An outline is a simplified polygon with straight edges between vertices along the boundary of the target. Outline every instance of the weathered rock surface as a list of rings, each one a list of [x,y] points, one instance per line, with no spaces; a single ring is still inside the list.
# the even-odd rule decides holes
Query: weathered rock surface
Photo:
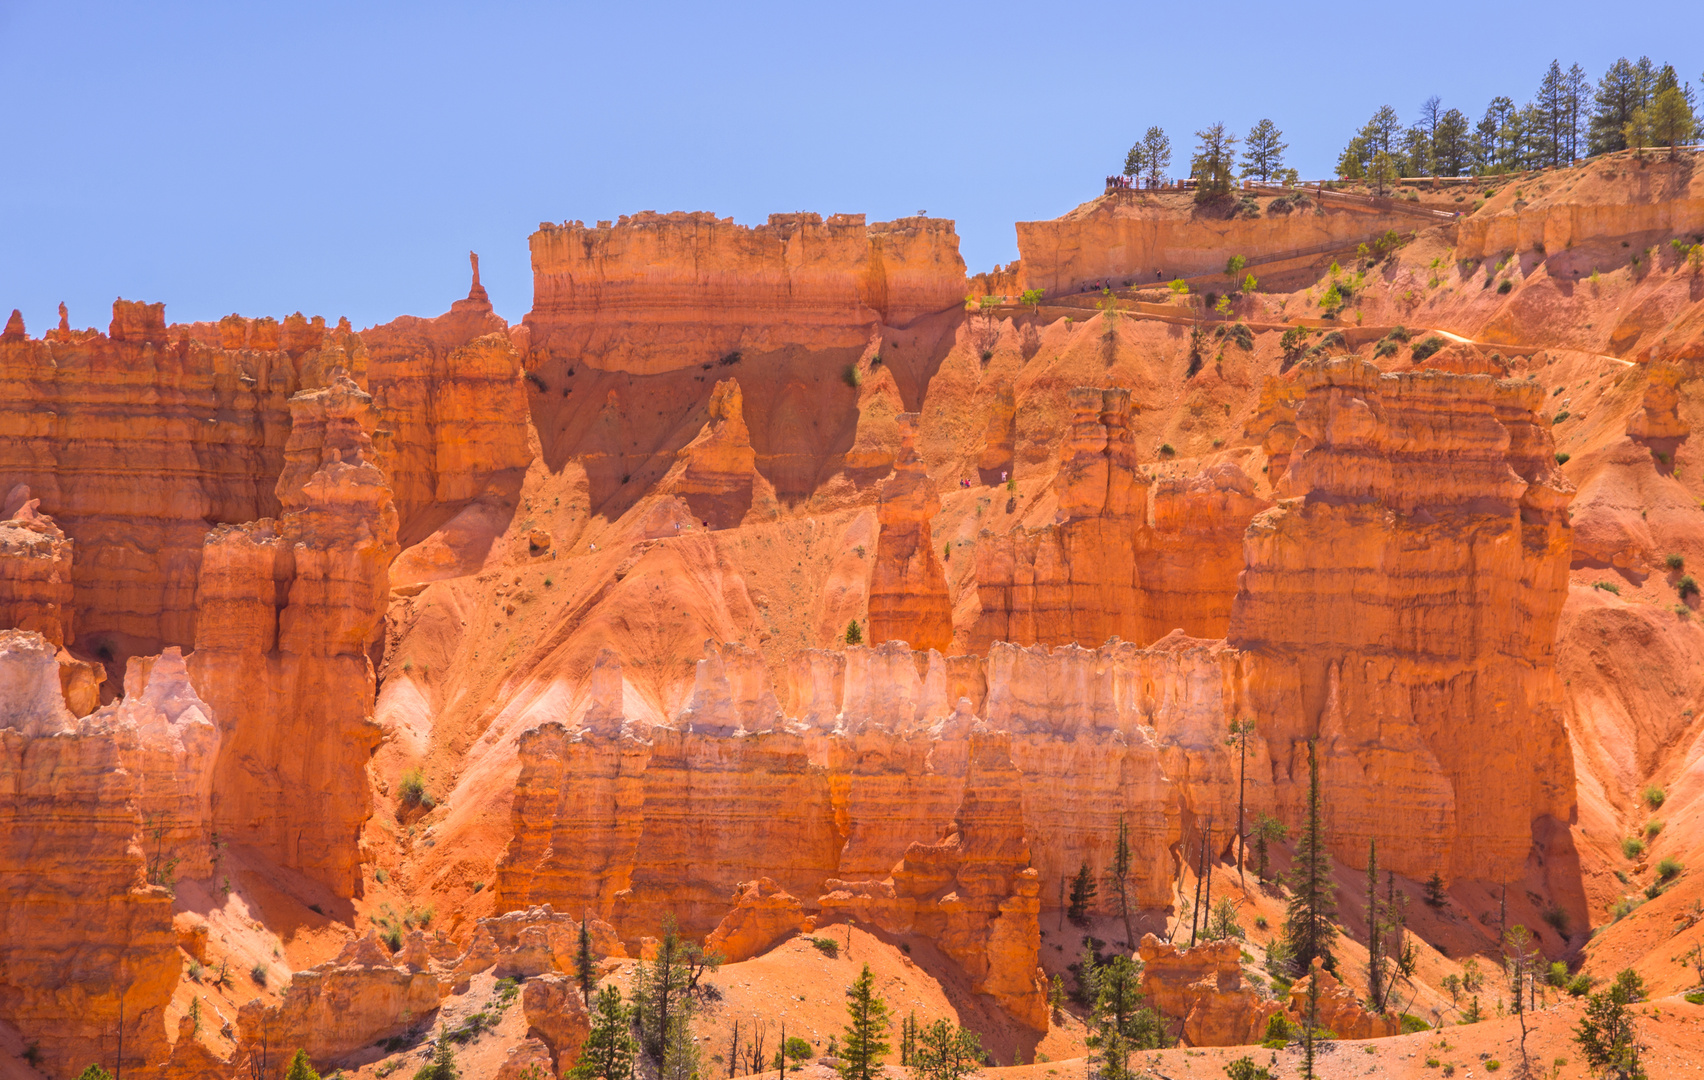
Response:
[[[1397,1034],[1400,1029],[1400,1018],[1393,1012],[1371,1013],[1363,1005],[1357,993],[1323,969],[1322,960],[1316,959],[1310,973],[1292,985],[1288,1005],[1293,1020],[1300,1022],[1313,1010],[1318,1026],[1344,1039],[1365,1039],[1386,1037]],[[1317,1002],[1310,1006],[1310,979],[1318,984]]]
[[[4,512],[6,520],[0,521],[0,626],[40,633],[51,644],[59,648],[74,641],[74,615],[72,573],[74,545],[48,515],[39,512],[39,499],[31,498],[27,485],[20,484],[7,497]]]
[[[1209,942],[1185,949],[1158,940],[1153,934],[1145,934],[1137,951],[1142,962],[1142,992],[1153,1009],[1174,1021],[1181,1021],[1183,1039],[1191,1046],[1226,1046],[1261,1042],[1270,1017],[1284,1010],[1282,1005],[1243,981],[1240,943],[1233,940]]]
[[[783,937],[809,928],[811,924],[799,899],[781,889],[769,878],[760,878],[747,884],[739,891],[733,907],[704,941],[705,951],[720,953],[726,962],[732,963],[762,954]]]
[[[1178,628],[1198,638],[1224,635],[1243,562],[1242,537],[1249,521],[1270,503],[1256,496],[1252,481],[1233,464],[1219,464],[1189,476],[1157,478],[1139,464],[1130,433],[1130,393],[1123,389],[1076,388],[1069,393],[1073,418],[1054,485],[1060,523],[1032,531],[1019,528],[1001,536],[985,529],[976,550],[980,616],[970,635],[973,648],[984,649],[996,641],[1097,644],[1116,637],[1147,644]]]
[[[260,849],[281,865],[302,871],[345,897],[360,886],[358,833],[372,806],[365,778],[366,762],[379,737],[370,715],[376,687],[370,655],[379,643],[388,591],[387,568],[397,552],[397,515],[383,474],[373,460],[371,398],[347,378],[291,398],[292,430],[276,491],[284,515],[207,533],[198,595],[199,631],[190,671],[221,728],[215,823],[224,838]]]
[[[932,537],[930,521],[940,510],[940,502],[916,449],[917,414],[909,413],[899,416],[900,449],[891,474],[881,483],[878,513],[879,531],[869,595],[869,635],[871,642],[903,641],[919,651],[947,648],[952,639],[952,608],[942,563]]]
[[[1534,383],[1425,372],[1383,375],[1362,360],[1314,361],[1297,370],[1306,395],[1297,412],[1298,438],[1278,487],[1279,503],[1250,526],[1228,642],[1250,655],[1246,706],[1276,750],[1275,775],[1287,804],[1299,796],[1304,739],[1320,737],[1322,775],[1335,795],[1326,808],[1332,848],[1353,865],[1375,838],[1388,867],[1419,880],[1433,873],[1505,880],[1519,875],[1533,846],[1536,819],[1568,820],[1572,803],[1572,772],[1552,664],[1555,629],[1566,590],[1571,535],[1565,508],[1573,490],[1555,466],[1548,428],[1538,423],[1542,390]]]
[[[594,367],[648,374],[713,362],[735,351],[771,351],[790,346],[832,348],[859,345],[873,324],[902,326],[922,315],[953,307],[964,295],[965,271],[952,221],[920,217],[866,224],[863,214],[774,214],[764,226],[744,227],[710,213],[644,213],[589,228],[577,221],[542,225],[531,238],[535,304],[525,320],[535,352],[577,358]]]
[[[171,922],[171,893],[164,886],[147,884],[140,832],[139,781],[125,739],[109,714],[76,719],[64,706],[53,648],[36,633],[0,630],[0,883],[0,1014],[38,1047],[42,1066],[54,1075],[72,1075],[90,1060],[122,1061],[126,1071],[146,1072],[168,1055],[164,1012],[182,969]],[[123,1011],[127,1035],[121,1051],[112,1039]]]
[[[528,1027],[528,1037],[540,1039],[548,1048],[553,1064],[552,1075],[559,1075],[577,1059],[581,1048],[590,1032],[590,1018],[575,980],[560,975],[548,974],[527,980],[522,990],[521,1002]]]

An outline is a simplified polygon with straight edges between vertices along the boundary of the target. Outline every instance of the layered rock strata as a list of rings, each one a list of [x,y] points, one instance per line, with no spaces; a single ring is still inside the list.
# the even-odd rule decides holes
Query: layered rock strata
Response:
[[[906,413],[899,416],[900,450],[890,475],[879,485],[878,523],[879,530],[868,598],[869,634],[871,642],[902,641],[919,651],[947,649],[953,637],[952,608],[940,553],[935,549],[930,522],[940,512],[940,501],[916,448],[918,414]]]
[[[1142,993],[1151,1007],[1179,1025],[1183,1039],[1192,1047],[1242,1045],[1262,1041],[1270,1017],[1284,1010],[1281,1003],[1263,994],[1243,979],[1240,942],[1233,940],[1209,942],[1185,950],[1158,940],[1153,934],[1144,935],[1137,952],[1142,962]]]
[[[1201,638],[1225,634],[1242,564],[1242,536],[1250,520],[1270,503],[1256,496],[1253,482],[1235,465],[1221,464],[1191,475],[1157,478],[1139,464],[1131,435],[1131,400],[1127,389],[1081,387],[1069,392],[1072,420],[1054,485],[1060,522],[1035,530],[1019,528],[1001,536],[984,529],[976,549],[979,616],[969,635],[972,648],[980,650],[999,640],[1025,644],[1100,643],[1116,637],[1147,644],[1176,629]]]
[[[283,516],[214,530],[206,536],[198,593],[199,629],[191,669],[221,728],[222,742],[215,778],[217,831],[230,842],[252,846],[282,866],[298,869],[343,896],[355,895],[360,883],[358,833],[371,808],[364,767],[380,735],[370,716],[375,693],[373,656],[379,645],[388,593],[387,568],[397,552],[397,518],[386,479],[373,459],[371,398],[345,377],[330,386],[291,397],[292,430],[276,491]]]
[[[196,777],[152,770],[198,762],[178,722],[156,715],[164,699],[188,697],[183,680],[151,679],[153,702],[131,708],[115,707],[78,720],[64,705],[54,648],[37,633],[0,630],[0,884],[0,1015],[38,1049],[42,1067],[52,1075],[72,1075],[90,1061],[119,1062],[126,1071],[148,1076],[169,1052],[163,1015],[181,971],[165,861],[148,862],[145,854],[142,807],[146,803],[204,817],[206,803],[194,804]],[[194,728],[205,721],[180,714],[181,727]]]
[[[8,497],[4,512],[6,520],[0,521],[0,626],[36,632],[57,648],[74,641],[74,614],[72,572],[75,546],[49,516],[39,511],[39,499],[31,498],[27,485],[19,484]]]
[[[603,368],[648,374],[713,362],[736,351],[763,352],[794,346],[816,349],[861,346],[873,325],[905,325],[922,315],[950,308],[964,296],[965,271],[952,221],[919,217],[867,224],[863,215],[775,214],[764,225],[745,227],[710,213],[643,213],[588,227],[579,222],[545,223],[530,237],[535,302],[525,321],[534,351]]]
[[[1374,838],[1388,867],[1417,879],[1434,873],[1503,880],[1518,876],[1538,835],[1554,835],[1571,814],[1573,781],[1553,665],[1554,632],[1566,592],[1571,539],[1566,507],[1573,491],[1556,467],[1550,435],[1537,414],[1543,391],[1536,383],[1422,371],[1385,376],[1365,361],[1344,359],[1307,363],[1296,374],[1304,395],[1295,413],[1296,440],[1277,484],[1279,504],[1254,520],[1245,538],[1245,563],[1227,641],[1249,657],[1248,708],[1278,752],[1274,776],[1293,799],[1305,774],[1302,740],[1318,737],[1332,848],[1353,864]]]

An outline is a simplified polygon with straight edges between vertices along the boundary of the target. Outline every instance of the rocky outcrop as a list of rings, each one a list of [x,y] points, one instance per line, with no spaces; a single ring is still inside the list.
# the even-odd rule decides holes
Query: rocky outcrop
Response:
[[[521,1003],[528,1028],[527,1035],[543,1042],[548,1049],[553,1065],[551,1075],[560,1075],[578,1059],[580,1050],[590,1032],[590,1018],[578,986],[573,980],[560,975],[548,974],[527,980],[522,990]]]
[[[1363,1006],[1358,994],[1323,968],[1321,959],[1316,959],[1309,974],[1291,985],[1288,1008],[1292,1020],[1300,1026],[1310,1014],[1310,980],[1318,984],[1317,1001],[1311,1006],[1316,1025],[1342,1039],[1358,1040],[1387,1037],[1397,1034],[1401,1026],[1400,1019],[1392,1010],[1373,1014]]]
[[[979,615],[969,638],[978,651],[1000,640],[1026,644],[1100,643],[1116,637],[1147,644],[1176,629],[1200,638],[1224,635],[1242,564],[1242,536],[1250,519],[1270,504],[1256,496],[1253,483],[1236,465],[1220,464],[1192,475],[1157,478],[1139,464],[1132,439],[1130,394],[1126,389],[1081,387],[1069,392],[1072,420],[1054,485],[1060,523],[1036,530],[1016,529],[1002,536],[984,529],[976,549]]]
[[[1479,212],[1460,219],[1456,258],[1477,260],[1514,252],[1561,252],[1599,240],[1611,240],[1645,234],[1686,234],[1704,231],[1704,183],[1686,163],[1672,163],[1653,157],[1637,166],[1625,156],[1596,163],[1606,172],[1621,171],[1612,183],[1591,183],[1585,169],[1560,178],[1555,190],[1547,193],[1519,187]]]
[[[1164,1016],[1181,1024],[1182,1037],[1189,1046],[1230,1046],[1261,1042],[1270,1017],[1282,1011],[1282,1005],[1243,981],[1240,943],[1234,940],[1208,942],[1186,950],[1158,940],[1153,934],[1144,934],[1138,951],[1142,964],[1142,992],[1149,1005]]]
[[[930,521],[940,512],[940,501],[916,448],[918,414],[906,413],[899,416],[900,450],[890,475],[880,484],[878,514],[879,530],[868,600],[870,641],[874,642],[901,641],[920,651],[947,648],[953,638],[952,609],[942,562],[933,542]]]
[[[1020,259],[1015,268],[1018,280],[1009,291],[1040,288],[1052,295],[1075,292],[1092,279],[1142,283],[1223,271],[1228,252],[1251,258],[1331,244],[1349,247],[1389,229],[1412,230],[1414,218],[1400,214],[1330,206],[1319,212],[1222,217],[1201,211],[1189,194],[1159,194],[1123,191],[1109,193],[1054,220],[1015,223]]]
[[[952,221],[919,217],[866,225],[864,215],[774,214],[765,225],[746,227],[710,213],[642,213],[588,227],[577,221],[542,225],[530,238],[535,302],[525,321],[535,353],[574,360],[599,368],[649,374],[713,362],[735,352],[764,353],[792,346],[815,349],[860,347],[873,325],[903,326],[920,316],[952,307],[964,296],[965,271]]]
[[[126,767],[137,779],[136,807],[140,818],[141,844],[150,879],[166,884],[178,878],[202,879],[213,873],[213,775],[220,743],[219,729],[193,687],[180,649],[170,648],[158,657],[131,657],[124,676],[124,697],[92,714],[90,722],[115,732]]]
[[[28,486],[20,484],[8,495],[3,512],[6,520],[0,521],[0,626],[40,633],[50,644],[60,648],[74,641],[73,572],[73,544],[48,515],[39,512],[40,499],[31,498]]]
[[[348,943],[336,959],[291,975],[289,988],[279,1004],[269,1005],[264,998],[254,998],[240,1009],[238,1023],[238,1060],[246,1060],[249,1051],[267,1045],[271,1053],[287,1055],[300,1047],[314,1062],[325,1063],[382,1040],[399,1034],[437,1010],[442,997],[439,978],[431,969],[424,942],[417,930],[400,956],[393,956],[373,932]]]
[[[1247,707],[1278,752],[1275,770],[1287,803],[1298,797],[1305,738],[1319,737],[1332,849],[1353,865],[1375,838],[1387,866],[1416,879],[1434,873],[1506,880],[1520,873],[1534,842],[1535,820],[1569,820],[1574,785],[1553,670],[1552,643],[1566,588],[1571,534],[1565,509],[1573,490],[1556,468],[1548,428],[1537,415],[1543,391],[1536,383],[1421,371],[1384,376],[1364,361],[1341,359],[1303,364],[1295,376],[1305,395],[1296,413],[1297,439],[1278,487],[1279,504],[1251,524],[1228,642],[1247,654]]]
[[[149,884],[140,833],[139,782],[131,730],[107,713],[76,719],[64,705],[53,647],[37,633],[0,630],[0,882],[0,1016],[39,1049],[41,1067],[52,1075],[73,1075],[91,1060],[121,1061],[125,1071],[146,1075],[168,1055],[164,1012],[182,970],[171,921],[171,891],[163,884]],[[127,1036],[122,1047],[113,1039],[122,1015]]]
[[[737,379],[718,380],[707,403],[707,422],[697,437],[677,453],[679,468],[663,482],[662,489],[683,498],[694,518],[713,528],[737,527],[751,507],[756,473],[755,456],[744,414],[743,399]]]
[[[333,385],[291,398],[292,430],[276,491],[284,515],[207,533],[198,592],[198,638],[190,670],[221,728],[215,825],[230,842],[245,844],[349,897],[360,888],[358,831],[371,810],[365,764],[379,736],[370,716],[376,691],[371,656],[379,644],[388,592],[387,568],[397,552],[397,517],[384,476],[374,461],[372,398],[342,376]]]
[[[404,316],[360,333],[369,356],[367,381],[382,428],[389,431],[385,464],[403,533],[415,534],[414,526],[429,508],[454,505],[483,495],[494,480],[511,470],[524,470],[532,458],[527,429],[528,400],[522,374],[522,356],[513,343],[507,322],[495,314],[479,278],[477,255],[473,255],[470,295],[453,303],[449,312],[430,320]]]
[[[732,908],[705,940],[705,951],[719,953],[726,962],[733,963],[761,954],[782,939],[794,933],[809,929],[813,924],[805,914],[801,901],[780,888],[767,877],[743,884]]]

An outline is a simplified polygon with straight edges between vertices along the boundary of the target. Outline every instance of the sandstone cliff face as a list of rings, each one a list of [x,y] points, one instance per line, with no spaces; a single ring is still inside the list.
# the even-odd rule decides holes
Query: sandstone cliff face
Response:
[[[952,610],[944,570],[932,537],[930,521],[940,510],[939,500],[916,449],[917,414],[909,413],[899,416],[901,447],[891,475],[881,483],[878,514],[879,530],[869,595],[869,635],[871,642],[903,641],[920,651],[947,648],[953,637]]]
[[[1325,244],[1349,246],[1389,229],[1413,229],[1412,217],[1332,208],[1319,215],[1310,210],[1289,215],[1223,218],[1194,208],[1188,195],[1159,195],[1136,192],[1114,192],[1082,205],[1058,219],[1016,223],[1019,250],[1018,287],[1043,289],[1052,294],[1074,292],[1093,279],[1135,280],[1141,283],[1222,271],[1229,253],[1255,257]]]
[[[43,1066],[54,1075],[73,1075],[91,1060],[122,1061],[125,1070],[147,1075],[168,1055],[164,1013],[181,965],[171,924],[171,891],[148,882],[140,827],[137,731],[121,717],[103,713],[77,720],[64,706],[53,648],[38,634],[0,630],[0,784],[0,954],[0,1015],[38,1046]],[[127,1038],[121,1048],[114,1039],[122,1013]],[[173,777],[152,777],[160,788]]]
[[[744,227],[709,213],[646,213],[589,228],[578,222],[543,224],[530,239],[534,277],[534,307],[525,320],[533,349],[600,368],[646,374],[712,362],[734,351],[763,352],[790,346],[833,348],[861,344],[873,324],[905,325],[921,315],[949,308],[962,299],[966,274],[951,220],[915,218],[866,225],[863,215],[776,214],[762,226]]]
[[[387,569],[396,552],[396,514],[384,476],[372,459],[372,399],[344,377],[331,386],[292,397],[292,432],[278,484],[282,518],[217,529],[207,535],[198,596],[199,632],[191,669],[204,698],[211,704],[223,735],[214,785],[219,794],[215,824],[229,842],[254,846],[281,865],[300,870],[345,897],[359,890],[357,835],[371,808],[364,767],[379,735],[370,718],[375,688],[370,652],[379,641],[388,590]]]
[[[987,992],[1023,1022],[1045,1027],[1045,1007],[1034,973],[1042,893],[1086,862],[1098,873],[1109,864],[1120,818],[1125,818],[1138,856],[1131,880],[1133,904],[1151,908],[1171,904],[1177,844],[1187,823],[1206,816],[1235,819],[1235,767],[1222,737],[1242,678],[1235,650],[1176,636],[1150,650],[1127,644],[1097,649],[996,646],[986,659],[914,652],[899,643],[801,655],[784,696],[769,690],[760,657],[734,646],[714,647],[673,727],[622,719],[619,664],[604,668],[611,683],[578,732],[552,722],[522,734],[510,842],[498,868],[498,909],[548,902],[570,911],[585,905],[612,921],[629,940],[653,932],[671,912],[694,936],[710,931],[733,905],[735,884],[764,876],[809,907],[851,913],[897,932],[931,936]],[[1273,805],[1263,741],[1250,745],[1249,810]]]
[[[1543,392],[1536,384],[1424,372],[1387,376],[1360,360],[1333,360],[1306,364],[1297,375],[1306,395],[1295,416],[1299,435],[1279,485],[1280,504],[1252,523],[1228,642],[1250,654],[1249,704],[1268,741],[1293,748],[1315,734],[1322,740],[1322,775],[1334,796],[1327,806],[1333,849],[1352,864],[1374,837],[1391,868],[1418,879],[1434,872],[1503,881],[1520,874],[1534,841],[1535,820],[1569,818],[1573,784],[1553,669],[1552,642],[1565,591],[1571,537],[1565,509],[1572,490],[1554,466],[1549,437],[1535,413]],[[1276,769],[1293,794],[1304,771],[1294,749],[1280,753]],[[1400,827],[1384,816],[1393,804],[1404,808]]]
[[[1148,644],[1177,628],[1198,637],[1220,637],[1226,629],[1242,561],[1242,536],[1248,522],[1270,503],[1256,496],[1253,483],[1236,465],[1218,464],[1193,475],[1157,479],[1139,464],[1130,433],[1130,393],[1123,388],[1071,390],[1072,422],[1054,484],[1060,522],[1033,531],[1019,527],[1002,536],[985,529],[976,550],[980,615],[970,634],[972,648],[985,649],[998,640],[1027,644],[1099,643],[1117,637]]]
[[[511,470],[524,470],[533,458],[524,419],[528,408],[520,354],[512,342],[507,322],[495,314],[479,278],[477,256],[473,256],[473,278],[468,297],[453,303],[449,312],[432,320],[405,316],[360,333],[370,358],[366,386],[371,391],[381,428],[388,432],[385,466],[404,533],[433,507],[451,506],[481,496],[494,479]]]
[[[1678,234],[1704,232],[1704,181],[1687,162],[1671,163],[1656,154],[1641,162],[1624,153],[1562,176],[1553,191],[1533,190],[1539,185],[1522,185],[1479,213],[1463,218],[1458,227],[1458,258],[1476,260],[1512,252],[1559,252],[1594,241],[1646,234]],[[1600,171],[1614,175],[1615,183],[1591,183],[1590,172]]]
[[[28,486],[19,484],[7,499],[6,520],[0,522],[0,625],[40,633],[50,643],[59,648],[74,641],[74,613],[72,580],[73,544],[49,517],[39,511],[39,500],[30,498]]]

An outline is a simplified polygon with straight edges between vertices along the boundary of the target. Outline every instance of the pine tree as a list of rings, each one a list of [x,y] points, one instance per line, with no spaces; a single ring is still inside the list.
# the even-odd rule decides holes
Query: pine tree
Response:
[[[1107,877],[1116,892],[1121,917],[1126,931],[1125,948],[1134,948],[1137,940],[1134,934],[1128,895],[1128,881],[1133,864],[1133,860],[1125,817],[1121,813],[1113,861],[1107,872]]]
[[[313,1068],[304,1050],[298,1049],[292,1061],[286,1074],[285,1080],[320,1080],[320,1076]]]
[[[847,989],[849,1022],[846,1028],[839,1070],[843,1080],[870,1080],[879,1074],[881,1061],[890,1048],[885,1038],[888,1023],[888,1007],[883,999],[875,993],[873,975],[867,962],[852,986]]]
[[[1197,202],[1208,202],[1228,195],[1232,187],[1236,162],[1236,149],[1237,137],[1227,132],[1224,123],[1220,122],[1194,132],[1199,142],[1191,163],[1191,174],[1197,183]]]
[[[1634,1026],[1634,1012],[1627,1007],[1635,1000],[1619,979],[1611,987],[1589,996],[1584,1014],[1573,1036],[1590,1066],[1620,1080],[1643,1080],[1644,1073],[1638,1063],[1636,1030]]]
[[[1540,87],[1534,103],[1539,130],[1535,133],[1536,151],[1543,159],[1543,164],[1556,167],[1565,161],[1567,141],[1566,127],[1568,122],[1567,78],[1558,61],[1553,59],[1541,81]]]
[[[1451,108],[1440,117],[1435,138],[1435,169],[1439,176],[1460,176],[1471,163],[1471,125],[1466,115],[1459,110]]]
[[[1515,124],[1518,113],[1511,99],[1504,95],[1493,98],[1477,128],[1479,146],[1477,155],[1482,170],[1493,172],[1506,172],[1516,167],[1515,158],[1519,149],[1518,130]]]
[[[582,1047],[579,1060],[570,1073],[571,1080],[631,1080],[633,1075],[635,1046],[631,1033],[632,1012],[623,1004],[621,990],[613,985],[604,987],[598,994],[592,1013],[591,1029]]]
[[[1435,871],[1424,885],[1425,894],[1424,899],[1426,904],[1435,908],[1441,908],[1447,903],[1447,894],[1444,881],[1439,872]]]
[[[1123,176],[1132,177],[1140,176],[1146,168],[1146,149],[1145,144],[1139,141],[1130,148],[1127,154],[1122,172]]]
[[[1080,925],[1086,921],[1088,912],[1093,903],[1098,890],[1094,877],[1087,863],[1083,862],[1071,886],[1070,899],[1067,915],[1073,923]]]
[[[844,636],[846,644],[850,646],[862,645],[863,641],[863,632],[857,620],[853,618],[849,623]]]
[[[686,949],[673,917],[665,919],[654,962],[637,964],[633,977],[634,1007],[640,1050],[656,1069],[665,1069],[671,1050],[681,1037],[683,1024],[689,1036],[692,1001],[689,991],[693,976]]]
[[[1263,883],[1266,879],[1269,867],[1269,844],[1287,839],[1287,829],[1280,820],[1262,812],[1256,818],[1253,830],[1257,868],[1257,879]]]
[[[1373,182],[1378,193],[1382,195],[1388,185],[1392,185],[1400,175],[1396,160],[1391,154],[1382,151],[1374,155],[1368,173],[1368,179]]]
[[[432,1061],[416,1072],[413,1080],[458,1080],[460,1072],[456,1062],[452,1041],[449,1037],[447,1029],[441,1027],[436,1049]]]
[[[1670,147],[1670,160],[1678,158],[1678,147],[1690,139],[1694,126],[1694,116],[1680,89],[1670,86],[1656,95],[1650,113],[1651,138],[1656,145]]]
[[[1129,1056],[1133,1051],[1162,1048],[1166,1043],[1164,1029],[1157,1015],[1145,1005],[1140,989],[1140,972],[1129,956],[1120,953],[1096,969],[1095,975],[1096,991],[1087,1044],[1092,1052],[1098,1076],[1106,1080],[1130,1080]]]
[[[582,992],[584,1004],[589,1008],[596,981],[596,972],[588,921],[583,912],[578,938],[578,945],[575,963],[575,974]]]
[[[113,1080],[112,1075],[99,1064],[89,1064],[79,1075],[78,1080]]]
[[[1593,109],[1588,120],[1588,151],[1593,154],[1611,152],[1627,148],[1624,133],[1625,125],[1634,118],[1634,113],[1646,105],[1651,90],[1646,76],[1650,69],[1649,60],[1642,58],[1638,66],[1623,57],[1614,62],[1599,81],[1593,97]]]
[[[1309,793],[1306,821],[1298,840],[1289,880],[1291,893],[1284,932],[1296,972],[1307,973],[1316,957],[1323,960],[1327,968],[1335,968],[1331,948],[1337,934],[1333,922],[1336,915],[1335,887],[1331,875],[1330,856],[1325,843],[1316,741],[1308,741]]]
[[[1282,142],[1282,133],[1270,119],[1262,119],[1249,131],[1244,144],[1244,164],[1241,174],[1243,178],[1253,177],[1265,183],[1280,173],[1283,167],[1283,155],[1289,144]]]
[[[1378,897],[1378,870],[1375,841],[1370,840],[1367,869],[1367,899],[1366,916],[1368,928],[1368,980],[1369,998],[1376,1012],[1384,1008],[1385,983],[1385,958],[1382,948],[1381,933],[1384,917]]]
[[[919,1030],[910,1066],[913,1075],[923,1080],[959,1080],[977,1071],[983,1060],[983,1049],[978,1034],[941,1018]]]
[[[1144,156],[1148,173],[1149,186],[1158,186],[1164,178],[1165,170],[1170,166],[1172,153],[1170,141],[1160,126],[1151,126],[1146,132],[1143,138]]]
[[[1588,113],[1588,97],[1591,91],[1590,82],[1583,68],[1576,62],[1570,67],[1565,80],[1565,96],[1567,115],[1565,127],[1566,137],[1566,159],[1571,162],[1581,156],[1582,144]]]

